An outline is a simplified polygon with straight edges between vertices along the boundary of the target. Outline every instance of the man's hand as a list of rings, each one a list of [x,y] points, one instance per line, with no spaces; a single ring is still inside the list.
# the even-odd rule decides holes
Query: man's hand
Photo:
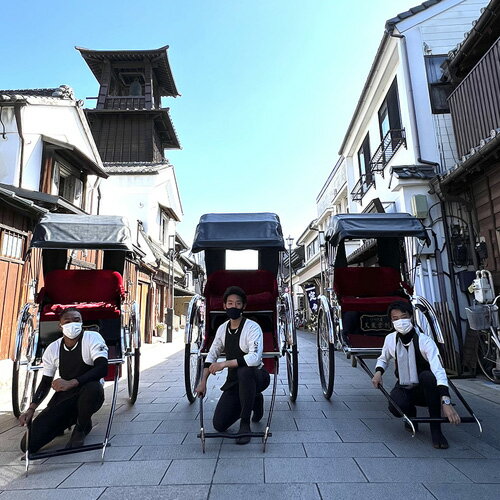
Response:
[[[34,408],[29,407],[26,411],[19,416],[19,424],[22,426],[27,426],[30,422],[32,419],[35,412]]]
[[[201,398],[205,396],[206,392],[206,381],[202,380],[195,389],[195,394],[196,392],[197,396]]]
[[[382,382],[382,374],[380,371],[376,371],[374,376],[372,379],[372,383],[374,387],[375,388],[379,388],[379,385],[383,385]]]
[[[225,361],[221,362],[218,362],[212,363],[208,369],[210,374],[214,375],[219,372],[223,370],[227,366],[227,362]]]
[[[461,421],[460,417],[452,405],[447,405],[443,404],[442,407],[442,411],[445,418],[448,418],[449,422],[455,425],[458,425]]]
[[[54,380],[51,385],[55,392],[64,392],[72,389],[78,386],[79,385],[77,380],[76,379],[72,379],[68,381],[61,378],[57,378],[59,379]]]

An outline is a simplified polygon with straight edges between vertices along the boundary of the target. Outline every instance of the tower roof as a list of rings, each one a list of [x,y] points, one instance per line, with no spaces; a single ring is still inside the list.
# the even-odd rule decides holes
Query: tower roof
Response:
[[[167,56],[168,45],[156,49],[140,50],[93,50],[81,47],[74,47],[79,51],[98,81],[102,83],[103,66],[105,61],[116,62],[136,62],[140,64],[146,57],[152,62],[152,68],[159,86],[160,95],[175,97],[180,95],[177,90]]]

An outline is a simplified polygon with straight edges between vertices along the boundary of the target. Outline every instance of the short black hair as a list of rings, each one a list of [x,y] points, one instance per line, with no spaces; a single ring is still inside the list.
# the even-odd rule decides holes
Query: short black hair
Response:
[[[63,316],[69,313],[73,313],[76,312],[80,314],[81,316],[81,312],[75,307],[70,307],[65,309],[59,313],[59,319],[62,319]]]
[[[240,297],[243,303],[245,306],[247,302],[247,298],[246,294],[243,289],[237,286],[229,286],[225,291],[223,295],[223,303],[225,304],[227,300],[227,298],[231,295],[236,295]]]
[[[402,301],[397,301],[393,302],[389,305],[387,310],[387,314],[390,319],[392,310],[399,310],[402,312],[407,313],[411,316],[413,317],[414,313],[412,305],[409,302],[400,300]]]

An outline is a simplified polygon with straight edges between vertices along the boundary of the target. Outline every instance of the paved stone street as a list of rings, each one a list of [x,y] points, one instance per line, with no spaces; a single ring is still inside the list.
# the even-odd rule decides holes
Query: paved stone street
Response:
[[[233,441],[214,439],[207,441],[207,452],[203,455],[197,435],[199,404],[189,405],[184,395],[182,339],[180,333],[173,344],[146,345],[143,349],[140,395],[135,406],[129,406],[126,400],[125,379],[121,381],[119,399],[112,432],[113,437],[104,464],[100,463],[99,452],[69,455],[33,464],[26,479],[18,445],[22,432],[10,412],[9,393],[4,389],[1,395],[0,442],[0,500],[27,498],[28,490],[36,490],[37,500],[130,498],[153,499],[224,499],[271,498],[275,499],[364,498],[461,499],[498,498],[500,491],[500,434],[497,430],[500,413],[500,387],[479,379],[457,382],[483,422],[484,434],[479,439],[476,425],[445,426],[450,446],[449,450],[436,450],[431,447],[428,426],[424,426],[414,439],[404,430],[401,422],[389,415],[384,398],[371,387],[369,378],[358,368],[352,368],[349,361],[337,353],[335,394],[330,402],[323,399],[317,373],[315,339],[312,334],[299,333],[300,381],[298,402],[291,404],[285,394],[286,370],[281,367],[277,400],[267,452],[263,455],[260,441],[239,447]],[[95,418],[95,426],[88,440],[102,438],[109,408],[105,406]],[[206,409],[209,417],[215,405],[222,379],[211,377]],[[394,383],[386,376],[386,386]],[[59,441],[64,443],[69,433]]]

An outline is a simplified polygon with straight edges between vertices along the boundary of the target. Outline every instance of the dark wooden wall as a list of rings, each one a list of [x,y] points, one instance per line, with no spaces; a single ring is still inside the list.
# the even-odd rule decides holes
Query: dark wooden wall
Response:
[[[486,244],[488,253],[488,257],[485,263],[485,268],[494,274],[496,283],[500,286],[500,257],[499,238],[497,229],[500,229],[500,176],[498,172],[500,168],[500,163],[496,163],[491,165],[480,178],[473,182],[472,186],[472,190],[475,208],[479,226],[479,236],[484,237]]]
[[[478,146],[481,140],[490,136],[491,130],[500,127],[500,38],[486,54],[478,64],[460,84],[450,96],[449,100],[459,157],[469,153],[471,148]]]
[[[14,259],[3,256],[0,251],[0,359],[6,359],[11,355],[14,344],[17,316],[26,296],[27,288],[23,282],[23,260]],[[31,235],[32,223],[29,217],[23,216],[8,206],[0,203],[0,245],[2,233],[8,231],[12,231],[23,238],[23,256],[27,247]]]

